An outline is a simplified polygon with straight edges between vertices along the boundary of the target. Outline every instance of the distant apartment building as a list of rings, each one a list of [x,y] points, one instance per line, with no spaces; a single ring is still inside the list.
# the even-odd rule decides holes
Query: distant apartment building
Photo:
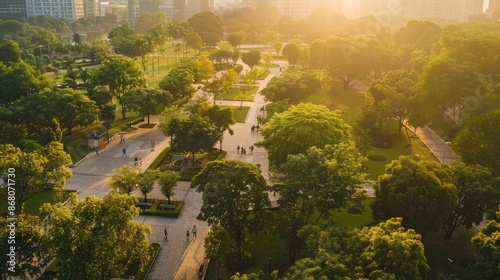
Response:
[[[489,5],[486,11],[486,15],[489,17],[491,17],[496,14],[500,14],[500,0],[489,0]]]
[[[54,18],[61,19],[65,19],[71,22],[81,18],[85,17],[85,7],[84,0],[46,0],[42,1],[38,0],[26,0],[26,4],[27,16],[29,17],[41,15],[48,15]]]
[[[467,21],[471,15],[481,14],[483,11],[483,0],[400,0],[402,14],[401,15],[408,18],[417,18],[428,19],[437,18],[449,20]]]
[[[305,19],[315,10],[323,8],[327,8],[336,11],[340,12],[342,5],[342,0],[244,0],[245,7],[247,7],[255,10],[258,6],[264,3],[268,3],[272,5],[277,9],[278,13],[284,16],[288,16],[294,19],[294,20]]]
[[[202,11],[211,10],[213,9],[213,0],[128,0],[129,18],[136,18],[140,16],[141,12],[147,11],[153,13],[159,11],[164,12],[167,17],[171,19],[178,20],[185,20],[193,15],[198,13]]]
[[[0,18],[7,19],[13,19],[17,18],[26,17],[27,13],[26,8],[26,0],[0,0]]]
[[[100,0],[85,0],[84,4],[85,6],[85,17],[93,17],[100,16]]]

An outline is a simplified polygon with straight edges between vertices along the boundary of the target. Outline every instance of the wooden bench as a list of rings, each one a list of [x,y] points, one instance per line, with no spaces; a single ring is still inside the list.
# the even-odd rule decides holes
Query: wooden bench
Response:
[[[136,206],[139,207],[151,207],[152,205],[152,203],[148,202],[140,202],[136,203]]]
[[[158,208],[162,209],[163,210],[173,210],[177,207],[176,206],[175,204],[159,204]]]

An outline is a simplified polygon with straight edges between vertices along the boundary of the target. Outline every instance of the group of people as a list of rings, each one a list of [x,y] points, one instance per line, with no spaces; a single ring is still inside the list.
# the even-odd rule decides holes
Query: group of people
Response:
[[[246,155],[246,148],[244,147],[240,147],[238,144],[237,149],[238,154],[242,153],[240,154],[242,155]],[[249,147],[250,152],[253,153],[254,147],[253,145]]]
[[[252,125],[251,130],[252,133],[256,131],[257,132],[259,132],[260,128],[260,125],[258,124],[256,125]]]
[[[137,167],[141,167],[142,165],[142,159],[138,159],[136,156],[134,159],[134,165]]]
[[[192,231],[188,230],[186,232],[186,236],[189,241],[190,235],[192,235],[194,239],[197,235],[197,229],[195,224],[191,230]],[[164,240],[168,241],[168,232],[166,227],[164,230]]]

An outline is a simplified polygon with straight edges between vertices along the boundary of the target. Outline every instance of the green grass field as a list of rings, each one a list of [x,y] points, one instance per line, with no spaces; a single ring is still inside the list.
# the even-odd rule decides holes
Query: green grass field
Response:
[[[228,92],[222,95],[223,100],[234,100],[241,101],[239,100],[248,101],[253,101],[254,97],[253,95],[257,93],[258,87],[253,86],[248,89],[242,90],[236,87],[231,88]],[[219,94],[216,98],[216,100],[220,100]]]
[[[23,210],[27,213],[39,216],[42,219],[46,217],[40,213],[39,208],[45,203],[51,203],[51,204],[65,201],[69,198],[69,194],[75,191],[63,190],[60,192],[56,192],[51,189],[44,189],[44,190],[35,194],[27,200],[25,201]]]
[[[244,123],[250,108],[244,106],[240,108],[241,107],[229,106],[224,106],[231,108],[233,111],[233,116],[235,120],[236,123]]]

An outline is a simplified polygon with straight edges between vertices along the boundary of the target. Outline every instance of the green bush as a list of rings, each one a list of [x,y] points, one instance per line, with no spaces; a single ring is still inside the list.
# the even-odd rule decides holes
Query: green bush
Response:
[[[149,169],[153,170],[157,169],[160,164],[167,155],[169,152],[171,148],[170,147],[166,147],[155,159],[148,168]]]
[[[183,207],[184,203],[183,201],[171,201],[170,205],[171,204],[175,204],[176,206],[177,207],[173,210],[166,210],[158,209],[159,204],[164,203],[166,204],[167,202],[166,200],[150,199],[147,201],[153,203],[151,207],[147,209],[141,209],[141,215],[158,216],[177,218],[179,215]]]

